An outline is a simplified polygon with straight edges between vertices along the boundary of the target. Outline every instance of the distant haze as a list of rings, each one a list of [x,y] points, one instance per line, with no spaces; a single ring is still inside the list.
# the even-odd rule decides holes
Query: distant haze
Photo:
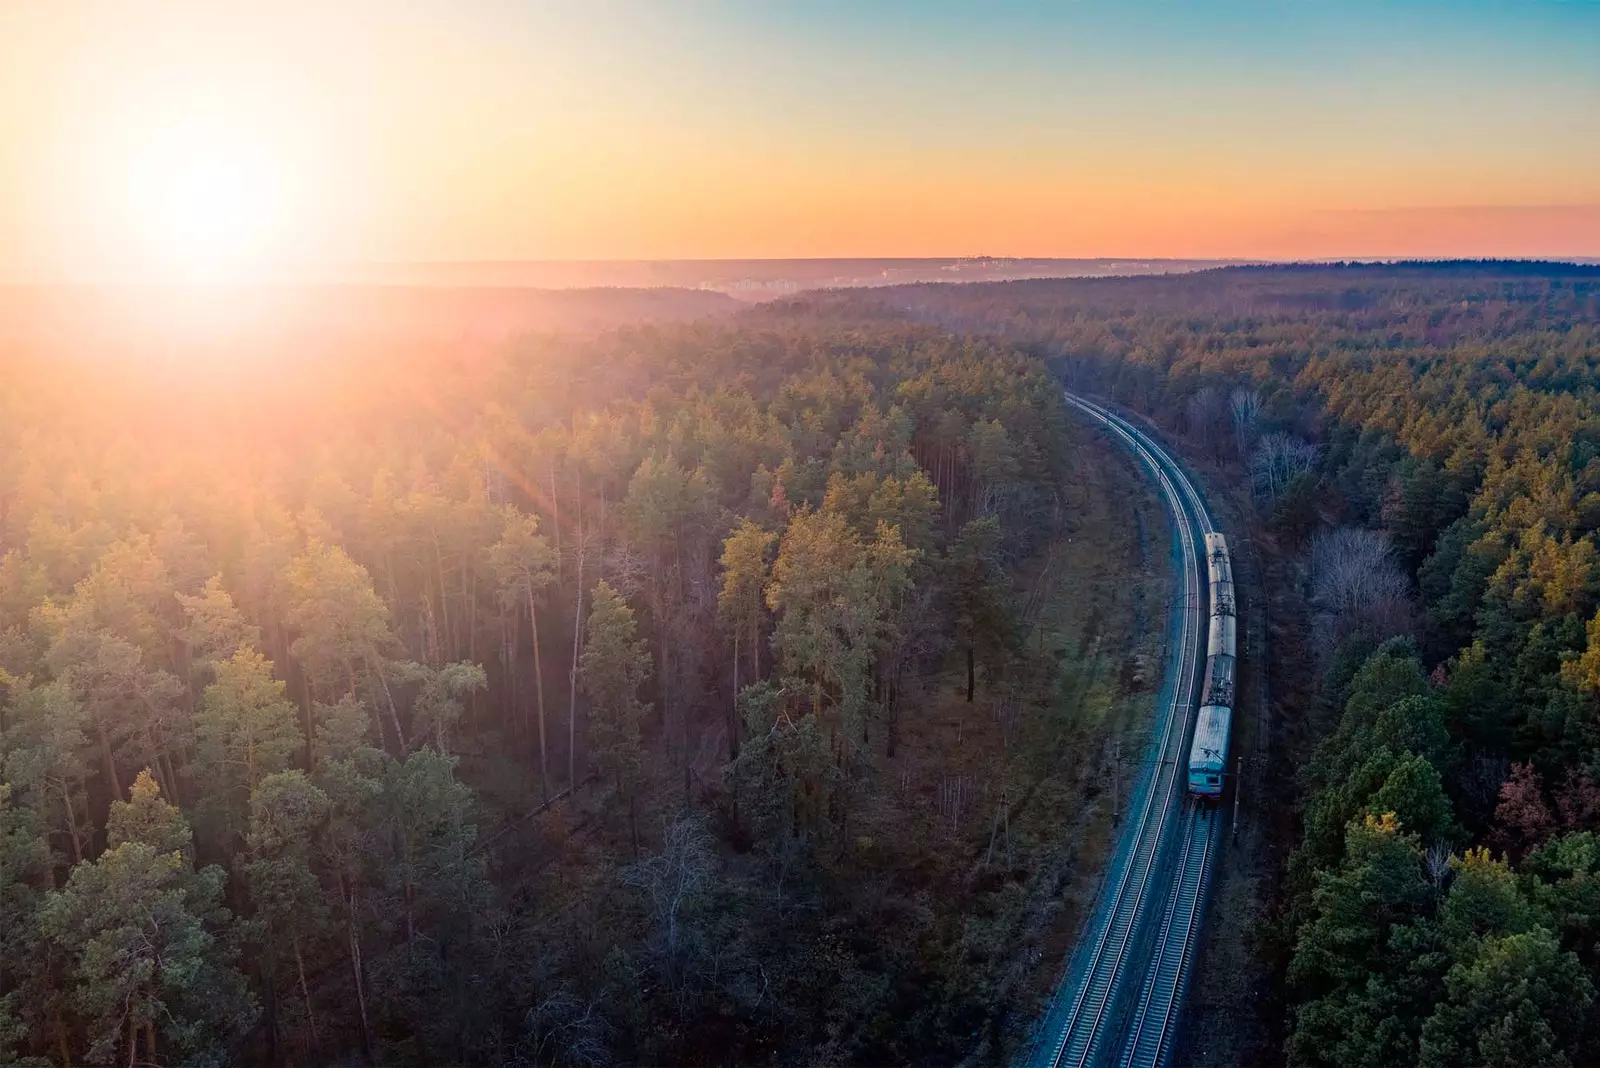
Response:
[[[1225,265],[1232,261],[1145,259],[1036,259],[980,256],[952,258],[885,259],[771,259],[538,261],[376,264],[329,268],[322,272],[324,281],[356,284],[473,287],[525,287],[558,289],[596,287],[674,287],[718,291],[743,300],[766,300],[812,289],[893,285],[921,282],[976,282],[1039,278],[1174,273]]]

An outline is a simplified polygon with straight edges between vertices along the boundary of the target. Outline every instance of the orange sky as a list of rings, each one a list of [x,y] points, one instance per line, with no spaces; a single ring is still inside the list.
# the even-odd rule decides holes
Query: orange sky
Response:
[[[1449,7],[1403,3],[1152,5],[906,2],[789,4],[460,2],[88,3],[0,5],[0,278],[33,279],[286,271],[298,266],[400,260],[1003,255],[1233,257],[1600,254],[1600,5],[1467,2]]]

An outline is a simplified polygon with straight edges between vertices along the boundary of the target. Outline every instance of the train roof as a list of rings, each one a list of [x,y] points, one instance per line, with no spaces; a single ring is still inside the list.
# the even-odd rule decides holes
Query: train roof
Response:
[[[1228,708],[1220,706],[1204,706],[1199,709],[1190,754],[1190,766],[1213,764],[1220,769],[1226,751],[1231,713]]]

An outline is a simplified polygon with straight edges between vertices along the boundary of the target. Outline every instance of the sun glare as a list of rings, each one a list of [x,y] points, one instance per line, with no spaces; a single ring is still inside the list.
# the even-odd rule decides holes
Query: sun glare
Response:
[[[244,143],[231,143],[220,137],[190,137],[154,141],[142,152],[130,176],[131,205],[153,270],[163,279],[191,282],[234,281],[266,269],[283,222],[283,190],[270,156]]]

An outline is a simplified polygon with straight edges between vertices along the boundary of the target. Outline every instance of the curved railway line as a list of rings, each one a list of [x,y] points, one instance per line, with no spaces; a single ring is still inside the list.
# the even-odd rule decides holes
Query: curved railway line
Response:
[[[1148,758],[1128,811],[1138,813],[1125,827],[1100,892],[1050,1009],[1036,1032],[1027,1062],[1059,1068],[1114,1064],[1128,1068],[1157,1068],[1170,1062],[1182,1003],[1202,921],[1219,819],[1215,807],[1194,805],[1184,789],[1189,744],[1205,656],[1208,589],[1203,564],[1205,535],[1215,531],[1208,509],[1185,472],[1148,434],[1114,412],[1068,392],[1065,399],[1119,438],[1153,475],[1172,514],[1180,554],[1182,601],[1176,652],[1169,664],[1169,700],[1159,703]]]

